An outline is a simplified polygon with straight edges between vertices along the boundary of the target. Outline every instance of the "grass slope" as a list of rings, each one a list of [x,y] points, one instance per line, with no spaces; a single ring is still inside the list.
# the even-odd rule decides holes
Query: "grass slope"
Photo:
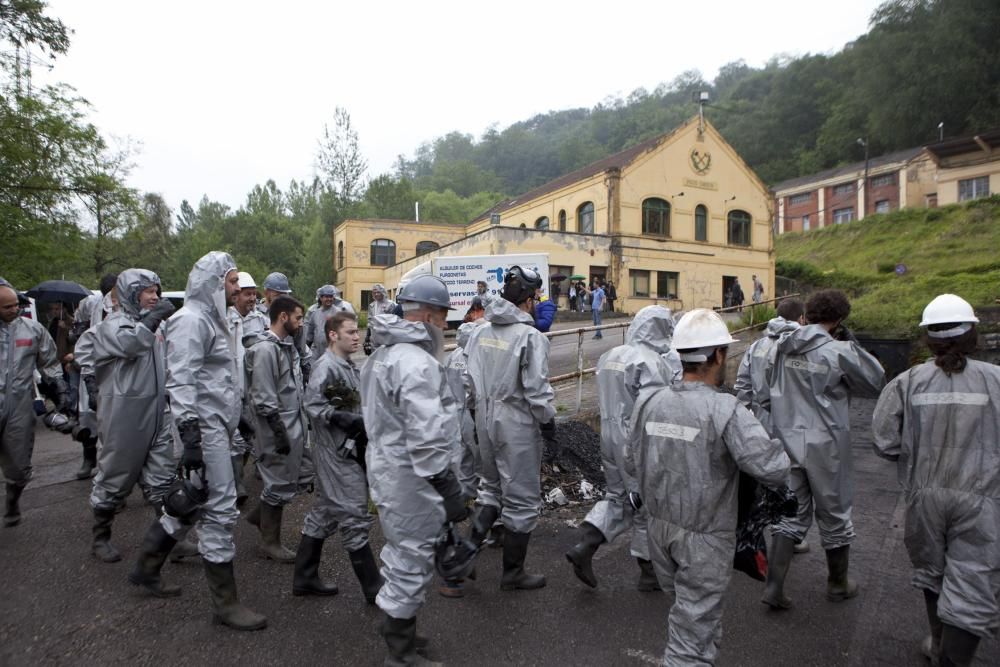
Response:
[[[958,294],[977,307],[993,305],[1000,292],[1000,196],[994,196],[962,204],[933,209],[906,209],[883,215],[872,215],[863,220],[807,232],[782,234],[775,242],[777,275],[797,280],[805,287],[833,287],[843,289],[852,295],[852,313],[847,325],[857,330],[892,335],[909,335],[917,332],[921,312],[929,300],[938,294],[948,292]],[[900,277],[893,272],[898,263],[906,264],[907,272]]]

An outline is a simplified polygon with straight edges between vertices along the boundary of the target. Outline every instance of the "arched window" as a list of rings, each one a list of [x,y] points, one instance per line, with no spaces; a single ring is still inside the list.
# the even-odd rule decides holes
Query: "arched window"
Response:
[[[550,226],[549,217],[544,216],[537,219],[534,224],[535,229],[544,230],[548,230]]]
[[[566,231],[566,214],[565,210],[560,210],[558,218],[558,229],[561,233]]]
[[[439,244],[433,241],[419,241],[416,246],[416,255],[419,256],[439,249]]]
[[[700,241],[707,241],[708,214],[707,209],[704,205],[698,205],[695,210],[695,240]]]
[[[667,201],[657,198],[647,198],[642,203],[642,233],[645,234],[659,236],[670,236],[670,205]]]
[[[750,214],[741,210],[734,210],[729,212],[727,217],[728,237],[728,243],[731,245],[750,246],[751,242],[751,224],[752,222]]]
[[[520,229],[526,229],[526,225],[525,223],[521,223],[519,226]]]
[[[594,205],[590,202],[586,202],[577,208],[577,223],[578,227],[577,231],[581,233],[594,234]]]
[[[371,242],[370,251],[370,264],[373,266],[388,266],[395,263],[395,243],[388,239],[376,239]]]
[[[339,241],[337,248],[337,258],[338,268],[344,268],[344,241]]]

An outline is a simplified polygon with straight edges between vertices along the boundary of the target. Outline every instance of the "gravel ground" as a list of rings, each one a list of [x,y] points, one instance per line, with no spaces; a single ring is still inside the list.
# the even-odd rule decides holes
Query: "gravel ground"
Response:
[[[605,482],[600,450],[600,435],[581,421],[574,420],[560,421],[556,432],[557,440],[560,446],[560,455],[551,463],[542,463],[542,481],[543,497],[547,497],[554,489],[559,488],[569,502],[591,502],[603,493]],[[549,504],[556,506],[563,505],[562,501],[549,500]]]

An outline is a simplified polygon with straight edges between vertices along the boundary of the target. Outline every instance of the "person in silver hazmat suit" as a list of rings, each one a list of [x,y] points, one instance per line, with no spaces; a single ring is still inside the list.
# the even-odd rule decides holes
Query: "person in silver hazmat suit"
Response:
[[[724,595],[731,576],[736,540],[739,476],[740,470],[774,489],[787,483],[790,463],[779,441],[771,439],[758,420],[731,395],[717,390],[724,377],[727,348],[734,341],[719,316],[707,308],[687,312],[677,323],[672,342],[683,364],[683,381],[664,387],[655,387],[640,393],[630,426],[630,441],[626,453],[626,468],[635,473],[640,493],[632,501],[646,510],[650,557],[661,585],[674,591],[675,599],[670,609],[664,665],[714,665],[719,650]]]
[[[310,361],[313,363],[324,354],[327,348],[324,336],[326,320],[339,312],[355,313],[353,306],[347,301],[340,298],[342,293],[333,285],[327,284],[318,288],[316,294],[317,302],[308,308],[305,319],[303,335],[310,354]]]
[[[442,280],[432,275],[422,275],[405,284],[397,297],[405,315],[381,314],[372,322],[375,349],[361,370],[361,406],[369,442],[366,457],[368,483],[386,542],[381,553],[383,583],[375,602],[385,614],[381,631],[388,648],[387,665],[420,664],[415,614],[423,604],[434,574],[435,542],[446,524],[462,520],[467,514],[462,490],[452,466],[454,449],[460,440],[457,403],[448,387],[446,372],[439,361],[443,351],[443,333],[450,304],[449,290]]]
[[[266,618],[242,605],[238,598],[233,565],[235,550],[233,532],[239,513],[236,507],[236,492],[230,453],[232,431],[242,427],[239,384],[236,380],[235,343],[227,319],[227,308],[234,304],[240,290],[238,272],[234,261],[228,253],[213,251],[197,260],[188,278],[184,305],[171,319],[167,337],[167,391],[173,420],[182,446],[181,467],[186,478],[181,484],[202,494],[192,512],[180,512],[170,508],[176,492],[168,496],[167,511],[147,531],[136,563],[129,576],[130,582],[159,597],[179,596],[181,588],[163,582],[160,575],[163,564],[178,540],[182,540],[193,525],[197,524],[199,547],[212,599],[214,622],[239,630],[254,630],[266,627]]]
[[[977,347],[977,318],[968,302],[954,294],[939,295],[924,310],[921,324],[933,358],[899,375],[882,391],[873,416],[874,443],[877,454],[896,461],[906,503],[904,542],[914,569],[912,583],[923,591],[931,632],[922,645],[924,653],[935,665],[971,665],[981,638],[995,636],[1000,618],[1000,367],[968,358]]]
[[[474,331],[480,325],[468,321],[460,326],[456,335],[456,348],[449,353],[444,364],[448,377],[450,387],[459,406],[459,415],[461,427],[461,446],[455,448],[455,459],[456,473],[463,488],[463,492],[469,500],[476,498],[479,483],[478,470],[480,465],[475,430],[475,398],[474,387],[467,368],[468,357],[465,349]]]
[[[628,500],[628,493],[638,491],[636,481],[624,468],[625,449],[629,440],[629,423],[636,400],[642,390],[667,386],[674,381],[674,369],[669,367],[665,355],[670,349],[674,326],[671,310],[662,306],[653,305],[642,308],[635,316],[626,333],[626,343],[602,354],[597,365],[597,380],[601,422],[601,456],[606,482],[606,494],[589,512],[579,528],[580,541],[565,554],[577,577],[588,586],[597,587],[591,560],[602,543],[612,541],[631,527],[633,532],[630,548],[631,555],[636,558],[640,571],[637,588],[644,592],[660,590],[650,559],[644,511],[634,511]]]

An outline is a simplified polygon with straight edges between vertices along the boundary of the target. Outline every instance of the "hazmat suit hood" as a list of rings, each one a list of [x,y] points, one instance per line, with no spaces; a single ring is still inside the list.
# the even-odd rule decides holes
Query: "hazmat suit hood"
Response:
[[[530,314],[523,311],[506,299],[498,298],[490,301],[486,304],[485,313],[485,319],[490,322],[496,325],[508,325],[520,322],[534,327],[534,320]]]
[[[783,334],[795,331],[800,328],[799,323],[793,320],[787,320],[782,317],[775,317],[768,322],[764,333],[770,338],[778,338]]]
[[[386,346],[401,343],[411,343],[417,345],[435,357],[440,356],[440,352],[443,348],[443,332],[432,324],[409,321],[392,314],[382,314],[376,316],[371,326],[373,342],[377,345]]]
[[[139,319],[142,310],[140,306],[140,293],[149,287],[161,284],[158,276],[150,270],[132,268],[124,270],[120,273],[116,282],[116,288],[120,306],[125,314],[134,319]]]
[[[819,324],[813,324],[794,329],[777,343],[777,349],[784,354],[803,354],[817,349],[835,341],[825,327]],[[770,322],[768,328],[770,329]]]
[[[456,342],[457,346],[464,349],[467,345],[472,333],[478,326],[472,322],[468,322],[461,325],[457,331]]]
[[[227,274],[237,268],[234,260],[227,252],[213,251],[205,255],[196,262],[189,276],[185,292],[185,304],[203,311],[217,316],[217,321],[222,325],[223,331],[227,329],[226,313],[227,309],[224,281]]]
[[[93,294],[80,301],[74,314],[74,322],[80,323],[85,322],[91,322],[96,309],[100,308],[103,303],[103,296]]]
[[[626,344],[630,345],[641,344],[651,348],[661,355],[670,352],[674,327],[674,323],[671,310],[663,306],[653,305],[642,308],[635,316],[626,333]]]

